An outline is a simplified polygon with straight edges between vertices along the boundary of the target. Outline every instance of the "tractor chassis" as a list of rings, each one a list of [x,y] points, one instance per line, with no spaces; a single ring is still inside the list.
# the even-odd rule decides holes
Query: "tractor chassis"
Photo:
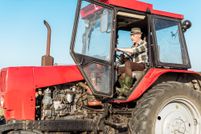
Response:
[[[13,121],[3,125],[0,125],[0,133],[2,133],[12,131],[29,130],[39,130],[43,132],[63,132],[80,131],[99,131],[102,129],[98,127],[97,122],[96,124],[94,120],[87,119],[87,120],[73,119],[75,120],[49,120],[27,121]]]

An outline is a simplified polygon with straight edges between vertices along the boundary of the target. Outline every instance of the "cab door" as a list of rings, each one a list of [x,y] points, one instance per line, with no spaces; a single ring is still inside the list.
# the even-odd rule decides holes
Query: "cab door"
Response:
[[[88,0],[79,0],[78,3],[77,10],[71,44],[71,54],[75,62],[78,66],[82,74],[95,95],[102,97],[112,97],[113,93],[114,77],[113,61],[114,61],[113,57],[114,53],[112,50],[114,50],[113,45],[114,47],[112,38],[114,33],[113,29],[114,11],[112,7],[101,3]]]

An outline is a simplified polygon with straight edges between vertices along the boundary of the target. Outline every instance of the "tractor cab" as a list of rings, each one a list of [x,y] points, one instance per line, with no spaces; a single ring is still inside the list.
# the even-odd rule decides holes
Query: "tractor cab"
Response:
[[[125,2],[122,0],[117,1],[109,0],[103,1],[79,0],[77,8],[75,23],[73,31],[71,46],[71,54],[75,62],[78,66],[82,74],[95,95],[99,97],[108,98],[115,97],[115,89],[118,85],[118,80],[117,67],[125,65],[121,58],[123,54],[128,57],[125,53],[115,51],[115,48],[129,48],[133,45],[130,38],[130,32],[133,27],[139,27],[142,31],[142,40],[147,41],[148,57],[148,62],[144,71],[140,71],[134,72],[139,74],[137,78],[133,83],[131,94],[132,96],[132,92],[137,87],[140,81],[146,73],[146,71],[152,68],[161,68],[186,69],[190,68],[190,63],[184,38],[184,32],[189,27],[189,23],[182,24],[183,15],[176,14],[155,10],[153,8],[150,4],[132,0]]]

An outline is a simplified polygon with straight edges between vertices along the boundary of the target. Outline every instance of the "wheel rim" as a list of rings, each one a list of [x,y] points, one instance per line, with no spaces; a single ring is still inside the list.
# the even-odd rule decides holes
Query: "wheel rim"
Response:
[[[158,114],[156,121],[155,128],[155,134],[199,134],[200,132],[199,123],[200,125],[200,115],[199,111],[193,103],[185,99],[175,99],[171,101],[170,101],[162,108]]]

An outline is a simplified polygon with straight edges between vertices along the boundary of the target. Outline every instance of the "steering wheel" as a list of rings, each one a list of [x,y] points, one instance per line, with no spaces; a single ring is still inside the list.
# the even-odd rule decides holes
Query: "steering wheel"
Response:
[[[119,50],[116,50],[122,53],[118,54],[116,52],[115,57],[117,59],[115,63],[116,67],[117,67],[124,64],[127,60],[132,61],[133,61],[133,59],[130,55],[123,51]]]
[[[133,61],[133,57],[131,56],[127,53],[123,51],[119,50],[116,51],[118,51],[122,53],[122,54],[126,56],[126,58],[127,58],[131,61]],[[121,53],[120,55],[116,54],[116,58],[120,60],[122,60],[121,57]]]

